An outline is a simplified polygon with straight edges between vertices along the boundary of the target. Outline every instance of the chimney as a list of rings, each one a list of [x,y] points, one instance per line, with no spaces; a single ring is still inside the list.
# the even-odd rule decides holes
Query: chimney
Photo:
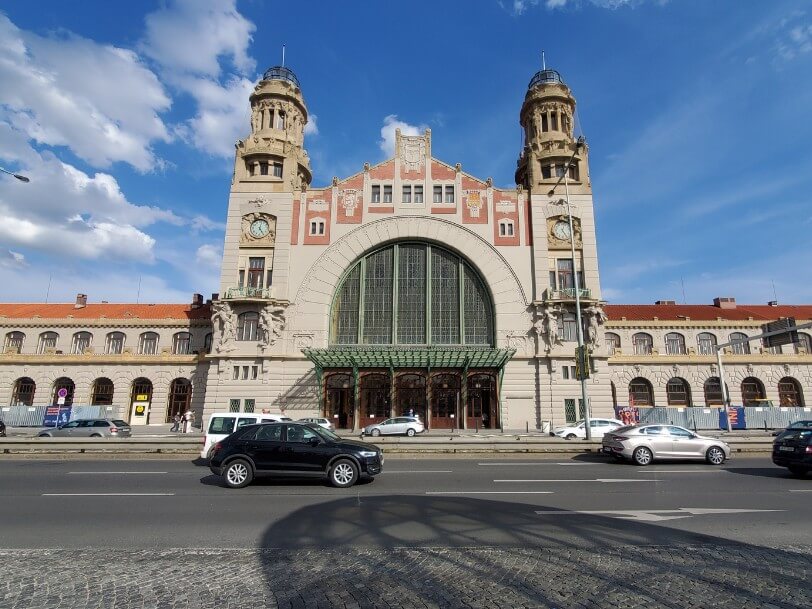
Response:
[[[778,305],[778,301],[776,300],[772,300],[774,301],[768,301],[768,306],[775,307],[779,306]]]
[[[674,305],[677,303],[673,300],[659,300],[654,302],[655,305]]]
[[[713,306],[722,309],[736,309],[736,303],[735,298],[729,297],[716,297],[713,301]]]
[[[217,301],[219,298],[219,293],[212,293],[211,300],[213,301]]]
[[[203,298],[202,294],[198,293],[194,293],[193,296],[191,306],[192,309],[196,309],[200,308],[203,304]]]
[[[79,293],[76,297],[75,305],[74,309],[84,308],[87,304],[87,296],[88,295]]]

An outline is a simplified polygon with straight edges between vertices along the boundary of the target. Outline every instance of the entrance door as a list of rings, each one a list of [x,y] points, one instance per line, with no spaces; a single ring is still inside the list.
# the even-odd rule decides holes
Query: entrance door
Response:
[[[497,426],[494,407],[495,399],[495,378],[489,374],[477,374],[469,377],[467,391],[467,429],[490,429]]]
[[[459,416],[461,394],[460,393],[460,377],[456,374],[439,374],[432,377],[431,382],[431,428],[441,428],[452,429],[461,427]]]
[[[165,423],[173,422],[173,419],[176,414],[183,416],[190,408],[192,393],[192,386],[189,380],[181,378],[176,378],[171,382],[169,400]]]
[[[354,390],[353,377],[348,374],[332,374],[326,378],[325,415],[334,425],[338,429],[352,429],[354,425]]]
[[[390,417],[391,413],[390,401],[391,383],[389,373],[367,373],[360,378],[360,398],[361,404],[360,427],[378,423]]]
[[[426,422],[426,380],[424,375],[416,373],[406,373],[397,377],[396,387],[397,403],[396,412],[390,413],[394,416],[415,416],[419,417],[421,421]]]

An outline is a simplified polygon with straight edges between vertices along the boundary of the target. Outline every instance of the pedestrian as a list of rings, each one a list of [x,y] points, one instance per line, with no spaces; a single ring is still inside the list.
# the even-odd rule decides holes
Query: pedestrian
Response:
[[[173,425],[171,429],[170,428],[170,432],[179,432],[180,429],[181,417],[179,413],[175,413],[173,417]]]
[[[192,422],[193,418],[193,414],[191,410],[187,410],[183,415],[182,419],[183,425],[182,424],[183,433],[190,433],[191,431]]]

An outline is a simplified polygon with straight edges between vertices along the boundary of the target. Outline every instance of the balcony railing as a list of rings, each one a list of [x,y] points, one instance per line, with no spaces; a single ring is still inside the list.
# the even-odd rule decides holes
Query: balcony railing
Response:
[[[548,288],[545,293],[545,300],[575,300],[576,296],[576,292],[575,288],[566,288],[558,289]],[[580,299],[591,299],[591,291],[587,288],[582,288],[578,290]]]
[[[256,287],[244,286],[242,287],[227,288],[225,298],[228,299],[271,299],[271,288],[262,288]]]

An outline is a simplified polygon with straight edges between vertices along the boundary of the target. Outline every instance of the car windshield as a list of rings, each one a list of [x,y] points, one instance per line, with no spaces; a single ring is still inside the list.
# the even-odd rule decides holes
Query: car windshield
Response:
[[[333,441],[340,441],[341,437],[329,430],[317,425],[315,425],[311,428],[322,437],[328,440]]]

